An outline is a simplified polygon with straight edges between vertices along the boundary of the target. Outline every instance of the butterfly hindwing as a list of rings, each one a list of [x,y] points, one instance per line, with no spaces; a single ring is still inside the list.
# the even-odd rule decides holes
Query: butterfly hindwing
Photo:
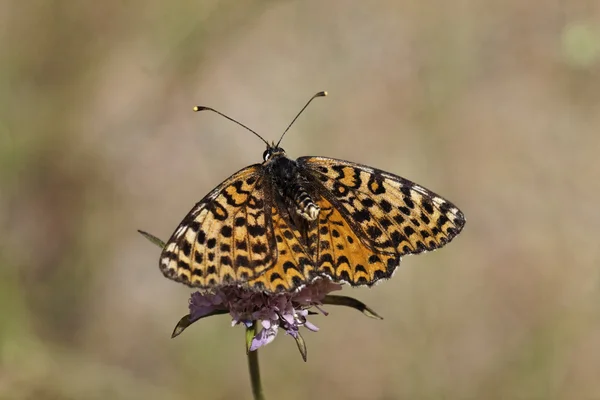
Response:
[[[160,260],[160,268],[165,276],[193,287],[207,288],[228,284],[241,284],[259,276],[276,261],[275,244],[273,233],[268,223],[270,210],[265,197],[264,182],[261,165],[257,164],[241,170],[226,180],[206,196],[191,210],[178,227],[164,247]]]
[[[325,196],[321,196],[317,201],[320,211],[318,223],[309,234],[315,256],[316,275],[326,276],[335,282],[347,282],[354,286],[365,285],[371,285],[380,279],[389,278],[400,263],[400,256],[393,252],[384,253],[365,245],[357,232],[343,215],[343,210],[333,205]]]
[[[309,172],[323,189],[321,196],[328,197],[333,207],[339,210],[351,228],[361,239],[364,244],[378,253],[404,255],[441,248],[460,232],[465,222],[463,214],[456,206],[432,192],[410,181],[395,175],[359,164],[323,157],[302,157],[296,161]]]
[[[263,290],[269,292],[275,292],[292,291],[300,287],[310,281],[314,275],[314,261],[309,248],[307,248],[305,240],[302,233],[291,220],[285,208],[280,207],[273,205],[271,209],[271,218],[270,225],[272,225],[273,233],[277,245],[277,262],[264,273],[255,279],[249,282],[250,287]]]

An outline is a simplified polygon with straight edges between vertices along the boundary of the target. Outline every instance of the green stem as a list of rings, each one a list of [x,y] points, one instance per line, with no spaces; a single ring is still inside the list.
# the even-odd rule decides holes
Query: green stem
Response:
[[[248,360],[248,364],[254,400],[265,400],[263,393],[260,375],[258,356],[258,350],[253,351],[249,351],[247,354]]]

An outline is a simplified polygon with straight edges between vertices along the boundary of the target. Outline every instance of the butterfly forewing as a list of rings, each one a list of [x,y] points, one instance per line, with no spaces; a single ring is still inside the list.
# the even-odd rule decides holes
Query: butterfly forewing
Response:
[[[462,212],[451,203],[432,192],[404,178],[359,164],[323,157],[302,157],[297,162],[311,173],[322,189],[320,195],[329,199],[333,207],[340,211],[352,230],[359,236],[363,244],[378,253],[402,255],[437,249],[447,243],[460,232],[465,222]]]
[[[264,187],[266,183],[262,174],[261,165],[257,164],[243,169],[229,178],[212,191],[193,208],[175,231],[165,246],[161,255],[160,268],[165,276],[193,287],[207,288],[228,284],[241,284],[259,276],[276,261],[275,241],[272,230],[267,222],[271,208],[267,204]]]

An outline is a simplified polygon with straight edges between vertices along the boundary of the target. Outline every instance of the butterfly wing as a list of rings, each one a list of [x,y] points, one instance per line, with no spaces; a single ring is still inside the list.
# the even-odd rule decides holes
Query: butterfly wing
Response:
[[[312,235],[318,243],[313,247],[317,253],[318,272],[356,285],[371,284],[380,279],[390,277],[400,261],[400,256],[438,249],[449,242],[461,231],[465,223],[464,215],[456,206],[434,193],[404,178],[366,166],[345,161],[322,157],[302,157],[297,160],[308,179],[312,181],[319,198],[317,202],[321,209],[318,228]]]
[[[336,282],[342,281],[355,285],[370,285],[381,279],[390,277],[400,261],[400,256],[395,252],[381,252],[366,244],[364,239],[346,216],[342,208],[324,194],[316,202],[320,209],[318,224],[310,234],[312,253],[316,255],[315,265],[318,265],[314,275],[324,275]]]
[[[297,289],[313,279],[314,264],[310,249],[306,245],[306,241],[303,227],[299,227],[294,223],[286,208],[279,204],[274,203],[271,208],[270,221],[272,226],[277,248],[277,262],[260,276],[249,282],[249,286],[268,292],[289,292]]]
[[[270,216],[271,207],[267,206],[266,184],[261,164],[255,164],[239,171],[227,179],[196,204],[180,224],[164,247],[160,259],[160,269],[166,277],[193,287],[207,288],[230,284],[242,284],[258,277],[274,264],[277,258],[275,251],[276,247]]]

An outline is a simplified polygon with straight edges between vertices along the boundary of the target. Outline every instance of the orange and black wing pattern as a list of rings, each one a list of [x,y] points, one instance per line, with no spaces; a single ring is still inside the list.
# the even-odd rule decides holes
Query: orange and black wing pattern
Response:
[[[271,210],[269,224],[272,228],[276,243],[276,251],[277,262],[257,278],[248,283],[251,288],[268,292],[288,292],[296,290],[312,280],[314,275],[314,262],[312,253],[307,244],[304,229],[300,229],[293,221],[288,209],[280,205],[273,204]]]
[[[180,224],[164,247],[160,259],[160,269],[166,277],[186,284],[192,287],[209,288],[234,284],[243,284],[260,276],[276,262],[277,258],[275,238],[272,227],[269,223],[271,209],[265,196],[265,181],[261,165],[256,164],[241,170],[230,177],[212,191],[193,208]]]
[[[404,178],[366,166],[345,161],[322,157],[304,157],[297,160],[304,172],[312,181],[320,211],[318,225],[309,235],[317,243],[313,246],[316,256],[316,273],[326,275],[337,281],[344,281],[354,285],[371,285],[380,279],[389,278],[399,264],[401,256],[434,250],[451,241],[461,230],[465,223],[464,215],[456,206],[434,193]]]
[[[346,282],[356,286],[373,284],[392,275],[403,256],[437,249],[449,242],[460,232],[466,222],[462,212],[450,202],[417,184],[395,175],[359,164],[322,157],[304,157],[297,160],[301,183],[318,208],[318,215],[313,219],[298,211],[273,185],[273,181],[261,164],[250,166],[233,175],[212,191],[189,212],[164,247],[160,260],[160,268],[165,276],[193,287],[208,289],[228,285],[238,285],[269,293],[294,291],[318,277],[326,277],[335,282]]]
[[[322,196],[317,200],[317,204],[320,208],[318,223],[310,233],[312,253],[315,257],[314,265],[317,265],[314,276],[325,276],[335,282],[345,282],[355,286],[364,285],[371,285],[380,279],[389,277],[400,262],[400,256],[395,252],[383,252],[372,248],[345,216],[344,210],[330,201],[327,196]]]

